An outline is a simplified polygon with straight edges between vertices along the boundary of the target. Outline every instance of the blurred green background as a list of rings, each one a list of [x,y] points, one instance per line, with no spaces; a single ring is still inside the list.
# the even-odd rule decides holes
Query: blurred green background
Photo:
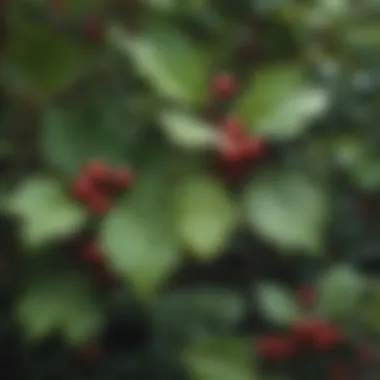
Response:
[[[378,379],[380,371],[380,192],[380,1],[370,0],[0,0],[0,376],[6,380],[335,380]]]

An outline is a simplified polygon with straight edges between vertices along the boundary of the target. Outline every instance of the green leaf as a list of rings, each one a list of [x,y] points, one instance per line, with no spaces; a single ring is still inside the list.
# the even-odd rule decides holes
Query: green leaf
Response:
[[[136,37],[130,37],[118,28],[114,27],[110,32],[110,43],[125,54],[130,59],[139,73],[148,80],[152,87],[160,96],[173,101],[189,105],[195,103],[200,103],[203,99],[208,85],[207,81],[209,73],[209,63],[210,57],[194,45],[177,31],[165,30],[154,30],[149,33],[143,34]]]
[[[217,182],[206,176],[190,176],[179,184],[175,191],[176,197],[176,220],[178,235],[184,246],[199,259],[204,261],[213,260],[221,254],[221,250],[228,241],[231,233],[235,227],[238,220],[237,209],[233,202],[230,200],[224,188]]]
[[[333,318],[340,318],[350,315],[354,310],[358,302],[360,296],[363,292],[365,283],[361,275],[350,266],[345,264],[341,264],[333,267],[323,274],[317,284],[318,305],[322,313]]]
[[[185,113],[176,111],[163,111],[160,118],[162,128],[168,139],[174,144],[182,148],[195,150],[204,148],[215,147],[220,143],[221,137],[217,130],[207,123],[195,117]]]
[[[22,224],[23,239],[26,244],[32,246],[38,246],[54,239],[64,238],[76,231],[86,222],[86,213],[79,205],[69,198],[66,189],[59,182],[52,179],[40,177],[33,177],[20,185],[15,191],[9,203],[9,210],[21,218]]]
[[[344,35],[345,41],[350,45],[354,47],[363,47],[375,49],[379,49],[380,45],[380,25],[376,22],[365,22],[364,24],[360,24],[351,26]]]
[[[173,225],[171,202],[171,185],[160,170],[160,163],[156,164],[154,172],[148,172],[139,180],[139,184],[132,193],[130,197],[124,198],[108,215],[105,219],[101,231],[101,239],[109,265],[114,272],[131,283],[138,295],[145,298],[152,296],[178,266],[181,257],[179,251]]]
[[[166,336],[182,337],[186,339],[196,339],[201,336],[218,333],[223,334],[231,331],[242,318],[244,311],[244,301],[240,295],[230,290],[218,288],[200,287],[201,288],[177,290],[162,296],[156,300],[153,314],[154,322],[158,331]]]
[[[249,347],[246,343],[238,339],[226,338],[211,338],[213,339],[204,340],[186,350],[184,354],[184,364],[188,371],[191,380],[253,380],[257,378],[252,368],[252,360]]]
[[[4,57],[4,61],[5,73],[4,80],[12,86],[22,90],[37,92],[39,95],[50,96],[54,95],[70,87],[89,66],[92,61],[90,58],[90,53],[81,47],[76,45],[58,33],[54,33],[41,23],[32,23],[20,20],[17,26],[11,30],[9,44]]]
[[[305,85],[300,67],[294,66],[275,66],[263,69],[257,73],[251,85],[237,102],[233,112],[234,116],[243,121],[248,125],[252,132],[272,139],[281,140],[291,139],[304,132],[313,120],[324,112],[329,103],[329,99],[326,92],[319,88],[311,88]]]
[[[247,187],[244,197],[245,208],[248,222],[252,229],[258,233],[264,238],[286,251],[297,250],[304,250],[314,254],[321,253],[324,243],[324,233],[328,212],[327,196],[320,187],[301,174],[286,171],[268,173],[257,178]]]
[[[288,325],[302,316],[302,311],[290,292],[283,287],[280,286],[273,283],[263,283],[258,285],[256,291],[259,308],[265,317],[271,322],[277,325]]]
[[[378,280],[374,280],[369,284],[367,294],[363,299],[360,304],[360,308],[357,308],[357,313],[361,321],[364,325],[368,331],[376,334],[380,334],[380,285]]]
[[[125,140],[120,135],[116,134],[101,122],[100,115],[92,116],[82,112],[73,110],[69,111],[55,110],[53,109],[46,114],[43,121],[43,128],[41,132],[41,149],[46,163],[59,170],[71,177],[77,175],[85,164],[94,158],[102,160],[110,164],[120,164],[124,163],[125,155]]]
[[[24,292],[18,300],[16,306],[16,314],[31,339],[41,339],[57,329],[61,329],[69,341],[74,344],[83,343],[92,338],[98,331],[103,321],[103,310],[101,305],[91,292],[91,284],[85,276],[72,272],[66,272],[54,273],[49,272],[43,277],[34,278],[34,282],[30,283]]]

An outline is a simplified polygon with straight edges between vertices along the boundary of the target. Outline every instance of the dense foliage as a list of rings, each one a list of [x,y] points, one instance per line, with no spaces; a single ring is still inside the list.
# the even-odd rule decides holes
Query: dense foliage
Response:
[[[1,0],[0,123],[0,248],[1,289],[0,374],[2,379],[139,380],[330,380],[373,379],[378,377],[380,340],[380,286],[377,276],[380,269],[379,205],[380,171],[380,59],[380,2],[371,0]]]

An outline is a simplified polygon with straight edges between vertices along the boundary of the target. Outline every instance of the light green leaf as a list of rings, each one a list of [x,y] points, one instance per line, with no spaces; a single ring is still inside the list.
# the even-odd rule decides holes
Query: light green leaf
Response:
[[[306,85],[300,67],[294,66],[275,66],[260,70],[256,75],[251,85],[237,102],[233,114],[247,124],[253,133],[261,135],[268,138],[281,140],[286,139],[291,139],[304,132],[313,120],[324,112],[329,103],[329,98],[326,92],[319,88],[311,88]]]
[[[252,361],[249,346],[241,340],[229,338],[214,338],[203,340],[186,350],[184,354],[184,364],[188,371],[191,380],[253,380],[257,378],[252,367]]]
[[[217,182],[212,179],[205,176],[188,176],[176,189],[176,224],[179,237],[186,248],[199,259],[207,261],[215,258],[221,254],[221,250],[228,241],[230,234],[236,225],[238,218],[236,206],[229,198],[222,186]]]
[[[318,305],[322,313],[323,313],[329,317],[337,318],[344,317],[352,313],[358,302],[359,298],[363,291],[365,283],[361,275],[350,266],[345,264],[341,264],[333,267],[323,274],[317,284]]]
[[[209,58],[207,54],[196,47],[187,39],[176,31],[164,30],[153,30],[150,34],[140,35],[137,37],[131,37],[125,34],[120,28],[114,27],[110,32],[109,38],[111,44],[125,54],[130,59],[139,73],[148,80],[151,85],[158,94],[167,99],[186,104],[200,103],[203,100],[207,86],[207,80],[209,73]]]
[[[280,286],[273,283],[263,283],[258,286],[256,290],[258,306],[265,317],[271,322],[277,325],[288,325],[302,316],[302,312],[300,308],[290,292],[283,287]]]
[[[131,283],[139,296],[146,298],[152,296],[178,266],[181,257],[179,251],[173,225],[171,203],[171,186],[162,174],[158,164],[155,169],[156,173],[146,173],[145,177],[140,179],[139,184],[129,198],[124,198],[108,215],[104,221],[101,232],[101,240],[104,248],[107,261],[114,272]]]
[[[247,213],[247,220],[252,229],[258,233],[265,239],[287,251],[296,250],[304,250],[314,254],[321,253],[324,243],[324,231],[328,213],[328,205],[326,195],[320,187],[301,174],[289,172],[272,172],[257,178],[247,187],[244,197],[245,209]]]
[[[16,306],[16,314],[31,339],[40,339],[57,329],[61,329],[69,341],[74,344],[83,343],[95,336],[103,321],[103,310],[101,305],[91,292],[91,284],[86,277],[82,276],[78,273],[71,273],[62,273],[46,274],[47,276],[39,277],[32,282],[18,300]]]
[[[24,243],[31,246],[38,246],[54,239],[63,238],[78,230],[86,221],[86,213],[79,205],[69,198],[67,191],[59,182],[52,179],[40,177],[34,177],[22,183],[15,191],[9,203],[9,210],[21,218]]]
[[[379,49],[380,45],[380,27],[378,22],[367,22],[360,24],[351,26],[344,35],[346,42],[350,45],[356,47],[365,47],[375,49]]]
[[[191,149],[199,149],[211,147],[215,147],[219,144],[221,137],[217,129],[197,118],[186,113],[175,111],[166,111],[161,114],[160,120],[162,128],[168,139],[174,144],[182,148]]]

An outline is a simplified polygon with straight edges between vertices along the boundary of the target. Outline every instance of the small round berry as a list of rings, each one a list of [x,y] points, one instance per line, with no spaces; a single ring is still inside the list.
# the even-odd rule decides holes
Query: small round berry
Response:
[[[126,168],[117,168],[112,171],[110,181],[114,187],[115,186],[118,190],[125,190],[129,188],[132,184],[133,179],[131,171]]]
[[[328,350],[332,349],[338,346],[343,340],[343,336],[340,330],[334,326],[330,325],[325,325],[319,329],[314,338],[314,348],[321,351]]]
[[[79,177],[75,182],[73,188],[73,195],[77,200],[82,201],[86,201],[90,196],[92,189],[92,185],[88,179],[89,178],[83,177]]]
[[[213,93],[217,98],[228,99],[232,98],[237,92],[237,84],[235,78],[231,74],[227,73],[217,73],[212,80],[211,88]]]
[[[264,359],[268,359],[281,360],[290,358],[294,354],[295,350],[295,346],[293,342],[287,337],[279,336],[264,336],[259,338],[256,344],[256,346],[260,356]]]
[[[246,134],[245,129],[243,123],[237,120],[233,119],[227,119],[221,126],[221,131],[229,138],[233,140],[240,140],[245,138]]]
[[[221,162],[232,164],[236,164],[241,162],[242,160],[242,152],[240,149],[239,144],[233,141],[229,140],[225,141],[224,140],[219,149],[219,153]]]
[[[88,178],[89,180],[93,182],[98,183],[106,182],[108,178],[109,174],[109,170],[107,166],[104,162],[100,161],[91,161],[84,169],[84,176]]]
[[[323,321],[305,320],[302,321],[295,321],[291,328],[291,333],[295,340],[302,345],[311,346],[313,343],[318,332],[326,324]]]
[[[107,213],[110,208],[112,204],[112,202],[111,197],[107,195],[109,194],[98,193],[94,193],[88,201],[88,206],[92,214],[96,216],[102,216]]]
[[[240,145],[241,154],[244,158],[249,160],[252,159],[257,159],[262,157],[266,150],[266,146],[264,140],[258,137],[251,137],[241,142]]]

